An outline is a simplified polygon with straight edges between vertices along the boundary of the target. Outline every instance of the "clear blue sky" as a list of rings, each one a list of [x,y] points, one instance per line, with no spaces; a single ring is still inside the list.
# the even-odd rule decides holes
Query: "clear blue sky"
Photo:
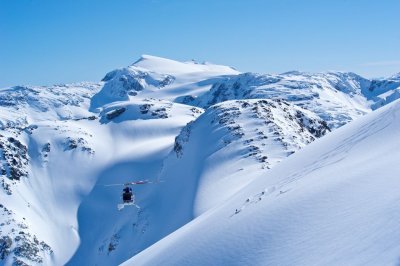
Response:
[[[291,70],[312,71],[340,70],[351,71],[370,77],[387,76],[400,71],[400,0],[269,0],[118,0],[0,0],[0,87],[22,84],[41,84],[66,83],[85,80],[98,81],[110,70],[131,64],[142,54],[150,54],[180,60],[198,59],[233,66],[242,71],[250,71],[262,73],[277,73]]]

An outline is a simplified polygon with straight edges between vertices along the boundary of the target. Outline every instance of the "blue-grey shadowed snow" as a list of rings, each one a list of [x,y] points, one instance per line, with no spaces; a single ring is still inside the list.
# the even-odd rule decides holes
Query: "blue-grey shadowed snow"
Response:
[[[139,209],[133,206],[129,206],[119,211],[116,206],[122,202],[121,198],[123,186],[106,186],[117,183],[124,184],[128,182],[147,179],[156,180],[162,165],[162,160],[168,150],[162,151],[157,151],[157,153],[137,160],[122,161],[109,167],[105,167],[97,179],[98,181],[91,192],[87,195],[81,204],[78,211],[78,221],[80,240],[80,245],[67,265],[80,265],[84,264],[101,265],[106,264],[111,265],[115,265],[122,262],[126,257],[135,255],[135,250],[137,252],[153,243],[144,240],[151,238],[146,233],[149,226],[148,214],[144,202],[149,201],[149,191],[156,189],[157,184],[149,184],[133,186],[133,190],[136,200],[136,204],[141,207]]]

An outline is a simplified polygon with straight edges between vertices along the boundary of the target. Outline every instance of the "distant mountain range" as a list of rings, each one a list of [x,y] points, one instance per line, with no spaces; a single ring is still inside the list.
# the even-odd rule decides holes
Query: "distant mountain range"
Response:
[[[400,120],[400,73],[384,79],[367,79],[353,73],[336,72],[320,73],[289,72],[276,75],[238,72],[235,68],[207,63],[181,62],[153,56],[145,55],[130,66],[107,73],[102,81],[50,86],[18,86],[0,89],[0,265],[117,265],[121,263],[132,265],[366,265],[398,263],[398,217],[395,207],[398,202],[398,172]],[[146,184],[133,186],[137,207],[128,206],[118,211],[123,185],[136,180],[148,180]]]

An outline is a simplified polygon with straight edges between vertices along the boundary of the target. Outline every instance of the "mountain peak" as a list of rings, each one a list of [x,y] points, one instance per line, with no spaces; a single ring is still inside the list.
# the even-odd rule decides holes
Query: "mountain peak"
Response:
[[[183,62],[178,61],[156,56],[144,54],[129,67],[136,68],[142,70],[164,74],[175,75],[188,74],[202,72],[204,73],[209,72],[213,74],[224,75],[239,74],[239,72],[231,67],[220,65],[212,64],[207,62],[202,64],[194,60]]]
[[[140,65],[144,63],[150,63],[148,62],[154,63],[158,63],[167,61],[174,62],[178,62],[173,60],[161,57],[146,54],[142,54],[139,59],[135,61],[132,65]]]
[[[282,75],[301,75],[305,73],[300,71],[294,70],[290,71],[289,71],[279,74]]]

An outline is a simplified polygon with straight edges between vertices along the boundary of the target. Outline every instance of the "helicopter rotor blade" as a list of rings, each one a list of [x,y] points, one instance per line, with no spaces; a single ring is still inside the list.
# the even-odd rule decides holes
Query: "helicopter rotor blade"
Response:
[[[135,185],[150,184],[159,183],[158,181],[142,180],[138,181],[128,182],[125,184]]]
[[[126,184],[105,184],[107,185],[102,185],[106,187],[117,186],[123,186]]]
[[[146,180],[138,180],[140,181],[135,181],[123,183],[119,183],[111,184],[101,185],[107,187],[115,186],[119,186],[136,185],[151,184],[155,184],[160,183],[165,181],[163,180],[158,180],[154,181]]]
[[[148,180],[139,180],[141,181],[136,181],[128,182],[125,184],[135,185],[146,184],[151,182]]]

